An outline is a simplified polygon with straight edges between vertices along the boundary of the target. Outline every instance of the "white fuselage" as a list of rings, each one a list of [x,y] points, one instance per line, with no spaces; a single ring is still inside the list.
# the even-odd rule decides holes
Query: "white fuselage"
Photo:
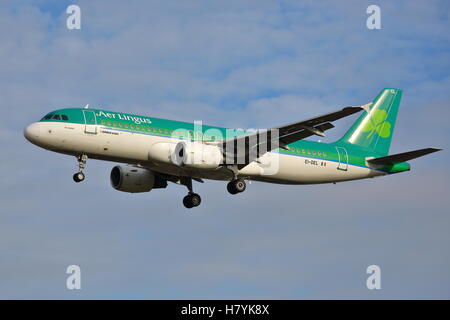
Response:
[[[212,170],[200,169],[193,169],[176,166],[170,161],[167,146],[173,146],[180,141],[174,138],[152,134],[133,132],[111,128],[100,125],[91,125],[51,122],[35,122],[26,129],[25,134],[28,140],[43,148],[60,153],[77,156],[83,153],[90,158],[138,165],[162,173],[177,176],[188,176],[199,178],[221,180],[229,180],[233,178],[233,172],[224,166]],[[384,172],[365,167],[348,164],[345,158],[345,163],[334,161],[326,161],[326,165],[316,165],[317,159],[304,156],[291,155],[274,152],[268,152],[258,160],[251,163],[238,172],[239,176],[247,179],[274,183],[291,184],[305,184],[328,183],[366,178],[384,175]]]

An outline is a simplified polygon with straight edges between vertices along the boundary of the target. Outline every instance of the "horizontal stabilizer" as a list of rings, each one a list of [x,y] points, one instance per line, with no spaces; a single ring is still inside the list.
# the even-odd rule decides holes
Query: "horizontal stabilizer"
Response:
[[[433,148],[427,148],[423,149],[396,154],[367,160],[368,163],[375,165],[393,165],[393,164],[407,161],[429,154],[438,151],[442,150],[443,149]]]

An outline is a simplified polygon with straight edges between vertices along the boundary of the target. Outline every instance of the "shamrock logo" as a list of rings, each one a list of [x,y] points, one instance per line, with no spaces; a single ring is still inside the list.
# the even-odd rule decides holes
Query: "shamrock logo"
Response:
[[[384,138],[388,138],[391,133],[391,125],[387,120],[386,122],[387,116],[387,111],[378,109],[373,112],[373,113],[362,129],[362,132],[370,132],[366,138],[370,138],[375,131],[377,132],[380,137]]]

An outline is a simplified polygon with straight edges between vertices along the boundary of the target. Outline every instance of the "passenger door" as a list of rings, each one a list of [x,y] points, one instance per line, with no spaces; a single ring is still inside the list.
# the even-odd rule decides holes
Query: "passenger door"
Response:
[[[94,134],[98,133],[97,132],[97,123],[96,118],[95,111],[89,110],[83,110],[83,113],[85,121],[85,133]]]

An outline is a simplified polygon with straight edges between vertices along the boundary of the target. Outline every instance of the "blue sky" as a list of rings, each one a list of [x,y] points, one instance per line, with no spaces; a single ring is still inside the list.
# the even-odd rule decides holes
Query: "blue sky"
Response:
[[[447,1],[193,1],[95,1],[1,1],[0,6],[0,83],[2,111],[0,141],[5,156],[1,162],[0,265],[0,298],[284,298],[289,299],[334,298],[450,298],[450,234],[448,157],[450,84],[450,7]],[[233,197],[226,192],[225,183],[212,181],[194,186],[203,199],[201,207],[187,212],[180,203],[186,188],[174,185],[142,195],[123,194],[110,188],[108,175],[114,163],[88,161],[86,182],[74,184],[71,177],[76,169],[75,159],[39,149],[23,139],[22,129],[52,109],[89,104],[105,109],[187,121],[202,120],[206,123],[232,127],[265,128],[313,116],[346,106],[366,104],[384,87],[403,88],[404,93],[391,151],[395,153],[431,146],[445,148],[439,153],[413,161],[411,172],[383,178],[330,185],[308,186],[285,186],[251,183],[244,194]],[[82,290],[69,292],[65,287],[67,265],[79,264],[82,271]],[[366,268],[373,263],[382,267],[382,290],[370,292],[366,287]],[[75,2],[82,10],[82,30],[66,30],[66,6]],[[381,8],[382,30],[366,29],[367,5],[378,4]],[[340,137],[354,119],[338,121],[324,143]]]

